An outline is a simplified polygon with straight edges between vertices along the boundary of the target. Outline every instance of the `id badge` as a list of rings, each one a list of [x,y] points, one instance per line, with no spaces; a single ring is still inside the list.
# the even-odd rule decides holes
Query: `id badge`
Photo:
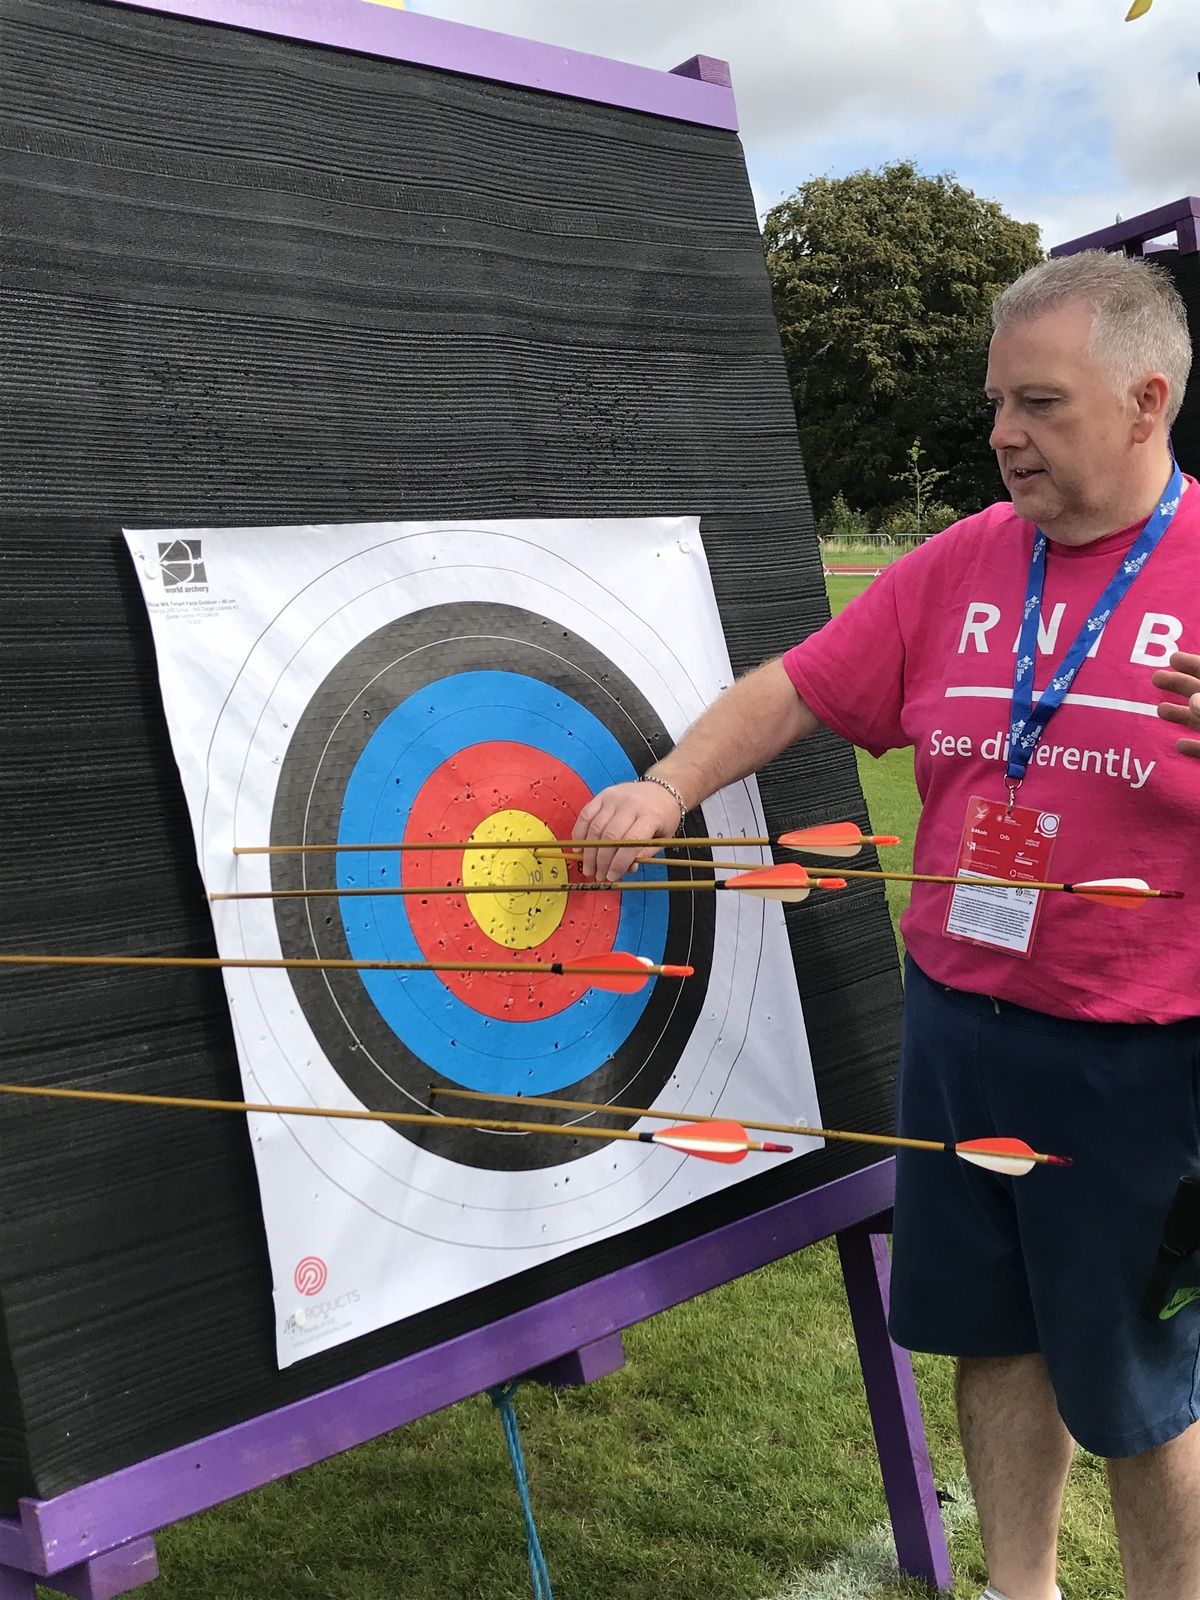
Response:
[[[954,887],[944,931],[947,936],[1025,957],[1030,955],[1044,893],[1021,887],[1022,882],[1047,881],[1060,822],[1059,815],[1014,805],[1010,810],[1006,801],[973,796],[969,801],[955,872],[989,881]]]

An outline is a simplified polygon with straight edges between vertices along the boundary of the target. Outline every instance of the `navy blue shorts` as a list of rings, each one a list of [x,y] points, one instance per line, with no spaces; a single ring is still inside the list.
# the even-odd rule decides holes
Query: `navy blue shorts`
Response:
[[[1073,1169],[1039,1168],[1018,1180],[991,1174],[951,1157],[903,1150],[898,1153],[890,1327],[895,1342],[909,1349],[970,1358],[1042,1353],[1067,1427],[1084,1448],[1107,1458],[1139,1453],[1167,1442],[1200,1418],[1200,1299],[1181,1295],[1178,1313],[1152,1323],[1139,1310],[1179,1178],[1200,1171],[1200,1018],[1166,1026],[1074,1022],[937,985],[908,961],[898,1115],[901,1134],[942,1140],[1001,1135],[1022,1138],[1036,1149],[1074,1156]],[[1200,1283],[1199,1254],[1179,1268],[1175,1286]]]

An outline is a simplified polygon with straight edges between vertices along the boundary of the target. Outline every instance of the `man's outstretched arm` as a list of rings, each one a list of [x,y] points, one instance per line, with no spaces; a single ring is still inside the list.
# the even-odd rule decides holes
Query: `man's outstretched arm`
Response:
[[[720,789],[760,769],[785,748],[815,732],[821,724],[793,687],[779,658],[756,669],[723,693],[697,720],[669,755],[649,769],[649,773],[666,781],[679,795],[689,811]],[[574,838],[654,838],[675,836],[680,824],[680,808],[669,790],[658,783],[633,781],[609,787],[596,795],[580,813],[574,832]],[[636,860],[656,854],[654,850],[590,848],[583,853],[584,875],[616,882]]]

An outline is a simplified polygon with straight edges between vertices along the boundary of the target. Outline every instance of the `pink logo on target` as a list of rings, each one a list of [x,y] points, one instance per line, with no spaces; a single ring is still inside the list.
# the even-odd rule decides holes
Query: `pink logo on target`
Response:
[[[311,1297],[321,1292],[327,1281],[327,1268],[325,1262],[318,1256],[306,1256],[299,1261],[294,1272],[294,1285],[299,1293]]]

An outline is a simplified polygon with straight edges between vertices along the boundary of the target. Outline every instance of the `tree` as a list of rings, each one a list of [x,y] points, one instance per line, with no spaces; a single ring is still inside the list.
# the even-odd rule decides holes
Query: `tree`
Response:
[[[839,179],[813,178],[767,215],[764,240],[789,377],[815,501],[822,508],[840,491],[854,504],[876,511],[894,499],[893,479],[904,471],[911,442],[918,435],[948,476],[947,497],[967,513],[997,498],[1001,484],[987,440],[991,414],[982,392],[993,295],[1042,257],[1037,225],[1013,221],[993,202],[982,200],[946,174],[923,177],[909,161]]]
[[[893,475],[893,481],[905,491],[905,503],[898,508],[881,531],[902,532],[920,538],[941,530],[957,517],[957,513],[942,502],[933,500],[933,492],[939,482],[948,476],[945,470],[922,467],[922,446],[919,438],[914,440],[906,455],[907,464],[901,473]]]

